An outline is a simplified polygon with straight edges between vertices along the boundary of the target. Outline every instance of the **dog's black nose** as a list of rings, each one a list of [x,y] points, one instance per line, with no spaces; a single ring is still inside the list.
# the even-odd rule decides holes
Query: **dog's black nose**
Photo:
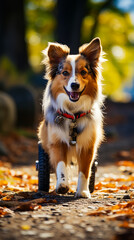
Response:
[[[73,91],[75,91],[79,89],[80,85],[79,83],[71,83],[71,87]]]

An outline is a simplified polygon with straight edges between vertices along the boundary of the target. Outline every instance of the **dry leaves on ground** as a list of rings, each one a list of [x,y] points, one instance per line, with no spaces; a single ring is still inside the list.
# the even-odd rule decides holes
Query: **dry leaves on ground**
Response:
[[[121,220],[120,226],[127,228],[133,228],[134,226],[134,178],[134,165],[133,161],[128,161],[117,161],[116,165],[120,172],[120,175],[113,174],[106,174],[101,178],[99,178],[99,182],[95,185],[95,190],[93,194],[95,197],[95,199],[102,199],[107,195],[107,199],[111,199],[115,200],[119,197],[118,204],[114,204],[110,205],[105,203],[103,206],[99,207],[95,210],[89,210],[87,214],[89,216],[106,217],[109,221],[116,220]],[[50,203],[57,204],[57,199],[48,199],[35,196],[37,194],[38,182],[38,178],[36,173],[35,175],[35,166],[30,167],[28,172],[22,169],[12,169],[10,165],[3,164],[3,162],[0,162],[0,217],[4,217],[9,215],[13,215],[15,211],[34,211],[39,209],[43,206]],[[76,185],[73,181],[71,185]],[[55,192],[51,193],[55,195]]]
[[[109,177],[107,176],[102,180],[104,181],[98,182],[95,186],[95,192],[94,192],[96,195],[99,194],[104,197],[107,192],[107,198],[114,199],[119,197],[119,203],[111,206],[111,204],[105,204],[105,206],[99,207],[95,210],[94,211],[90,211],[86,214],[89,216],[102,216],[107,218],[107,220],[116,220],[121,221],[123,222],[119,224],[120,227],[127,228],[134,228],[134,162],[132,161],[118,161],[115,165],[119,168],[121,175],[122,176],[117,176],[112,173]]]

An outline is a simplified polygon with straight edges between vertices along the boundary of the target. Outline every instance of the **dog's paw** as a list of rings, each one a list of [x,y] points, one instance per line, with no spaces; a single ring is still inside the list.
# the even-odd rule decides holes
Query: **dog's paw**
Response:
[[[88,186],[88,178],[85,178],[85,175],[81,172],[79,172],[78,182],[77,189],[75,196],[77,198],[91,198],[91,197]]]
[[[59,194],[64,194],[68,192],[69,188],[68,186],[63,183],[59,184],[56,188],[56,192]]]
[[[87,190],[84,191],[83,189],[83,191],[79,192],[81,191],[77,191],[75,195],[75,198],[91,198],[90,192]]]

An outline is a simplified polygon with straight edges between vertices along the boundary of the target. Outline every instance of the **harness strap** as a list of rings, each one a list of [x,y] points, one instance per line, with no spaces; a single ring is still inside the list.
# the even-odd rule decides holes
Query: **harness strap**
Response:
[[[88,114],[89,112],[90,114],[90,110],[86,112],[80,112],[73,114],[75,115],[68,114],[70,113],[63,112],[60,110],[58,110],[57,113],[62,116],[69,119],[75,120],[80,118]]]
[[[56,115],[55,122],[59,124],[60,124],[64,121],[64,117],[68,119],[71,119],[72,121],[69,126],[69,130],[70,142],[69,141],[70,145],[75,146],[77,141],[77,137],[78,133],[77,128],[77,121],[76,123],[77,119],[78,119],[86,115],[91,112],[90,110],[87,112],[78,112],[73,115],[69,114],[70,113],[63,112],[60,110],[57,111],[57,117]]]

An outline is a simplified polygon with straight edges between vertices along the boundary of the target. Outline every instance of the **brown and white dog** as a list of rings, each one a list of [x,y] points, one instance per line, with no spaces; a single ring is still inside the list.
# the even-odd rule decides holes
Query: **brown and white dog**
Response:
[[[89,186],[88,186],[91,173],[91,168],[96,156],[97,150],[103,138],[103,120],[101,108],[103,101],[103,96],[101,90],[101,72],[102,50],[101,44],[99,38],[95,38],[88,44],[82,45],[79,49],[79,54],[75,55],[69,55],[70,49],[65,45],[54,43],[49,43],[48,47],[43,52],[45,56],[43,63],[46,65],[46,78],[48,79],[48,83],[44,93],[43,102],[44,119],[39,126],[38,136],[43,148],[49,155],[50,163],[56,172],[57,178],[56,192],[60,193],[65,193],[69,190],[67,172],[67,165],[71,159],[73,157],[77,158],[78,166],[78,182],[76,194],[76,197],[90,197]]]

